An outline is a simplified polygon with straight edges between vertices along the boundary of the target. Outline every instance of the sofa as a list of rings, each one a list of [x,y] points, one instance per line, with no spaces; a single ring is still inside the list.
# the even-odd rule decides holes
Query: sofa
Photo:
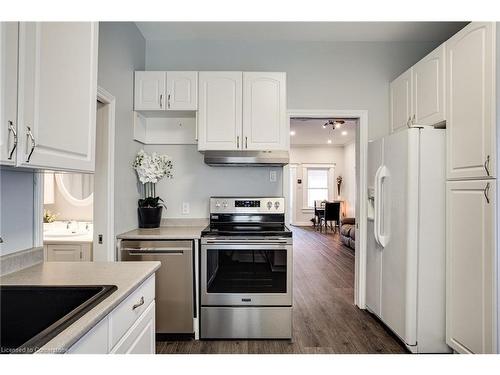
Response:
[[[355,218],[344,218],[341,223],[340,230],[340,239],[343,244],[349,247],[354,250],[355,248]]]

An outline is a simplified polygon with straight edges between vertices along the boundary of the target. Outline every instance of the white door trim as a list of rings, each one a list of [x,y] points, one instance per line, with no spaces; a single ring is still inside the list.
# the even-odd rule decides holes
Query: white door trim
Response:
[[[105,235],[108,240],[107,242],[109,245],[106,251],[107,255],[107,261],[116,261],[115,256],[116,252],[115,251],[116,242],[114,224],[114,189],[115,143],[115,109],[116,101],[114,96],[103,88],[98,85],[97,92],[97,100],[104,104],[109,105],[107,126],[108,124],[108,136],[107,155],[108,171],[107,182],[108,188],[106,201],[107,205],[106,209],[107,213],[107,226]]]
[[[359,202],[359,209],[356,213],[356,220],[359,230],[359,235],[356,240],[355,261],[355,270],[354,303],[360,308],[365,310],[366,284],[366,248],[367,226],[367,203],[365,197],[365,193],[367,189],[366,175],[367,171],[368,135],[368,111],[364,110],[307,109],[290,109],[288,112],[288,122],[293,117],[304,117],[319,118],[324,117],[353,118],[357,118],[359,122],[359,144],[356,144],[356,153],[359,153],[359,181],[357,181],[357,202]],[[289,166],[284,167],[283,178],[284,176],[283,191],[284,196],[287,202],[290,196]],[[289,222],[288,216],[286,221]]]

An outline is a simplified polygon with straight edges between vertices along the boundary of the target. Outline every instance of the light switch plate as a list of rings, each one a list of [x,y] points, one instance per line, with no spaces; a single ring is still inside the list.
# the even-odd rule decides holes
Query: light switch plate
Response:
[[[271,182],[276,182],[277,178],[277,176],[276,171],[270,171],[270,177],[269,175],[270,181]]]
[[[189,214],[190,212],[190,206],[189,202],[183,202],[182,205],[182,214]]]

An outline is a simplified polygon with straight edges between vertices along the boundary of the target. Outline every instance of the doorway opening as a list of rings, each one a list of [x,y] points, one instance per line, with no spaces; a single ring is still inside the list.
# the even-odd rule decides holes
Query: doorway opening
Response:
[[[338,240],[354,251],[354,302],[359,308],[365,309],[366,240],[366,201],[365,197],[366,185],[367,143],[368,145],[367,111],[353,110],[290,110],[288,114],[290,123],[290,164],[284,168],[284,194],[288,206],[286,222],[291,225],[321,228],[324,233],[332,233],[334,228]],[[328,220],[336,208],[339,212],[337,220]],[[329,217],[324,217],[325,213],[324,201],[331,203],[328,207]],[[327,223],[328,229],[324,228]],[[340,227],[347,224],[345,228]]]
[[[114,169],[115,99],[112,95],[102,88],[98,88],[96,108],[95,167],[95,173],[63,173],[46,171],[38,175],[37,193],[41,218],[37,222],[38,244],[44,247],[44,257],[46,261],[116,261],[114,226]]]

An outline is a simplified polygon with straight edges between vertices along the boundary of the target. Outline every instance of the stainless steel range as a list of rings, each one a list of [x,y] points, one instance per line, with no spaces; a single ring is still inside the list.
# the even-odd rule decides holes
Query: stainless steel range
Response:
[[[292,233],[285,225],[285,209],[284,198],[278,197],[255,198],[243,197],[211,197],[210,202],[210,225],[202,232],[201,245],[200,281],[201,288],[200,338],[205,339],[254,339],[258,338],[291,339],[292,322]]]

